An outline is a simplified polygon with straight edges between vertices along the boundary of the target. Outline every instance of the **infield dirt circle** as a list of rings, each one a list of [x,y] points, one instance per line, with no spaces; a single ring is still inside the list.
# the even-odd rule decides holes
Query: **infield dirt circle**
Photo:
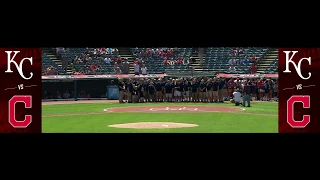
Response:
[[[205,106],[142,106],[138,107],[121,107],[104,109],[104,111],[111,112],[144,112],[148,113],[153,112],[164,113],[168,113],[187,112],[193,112],[191,113],[200,112],[228,112],[243,111],[244,109],[233,107],[223,107]]]
[[[159,129],[174,128],[178,128],[195,127],[199,125],[195,124],[189,124],[183,123],[165,122],[140,122],[136,123],[132,123],[120,124],[109,125],[109,127],[122,128],[140,129]]]

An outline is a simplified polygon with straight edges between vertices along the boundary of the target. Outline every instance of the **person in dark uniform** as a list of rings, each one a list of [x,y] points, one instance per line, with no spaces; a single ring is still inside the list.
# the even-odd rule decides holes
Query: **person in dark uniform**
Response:
[[[153,82],[151,82],[148,87],[149,97],[149,101],[154,102],[155,102],[155,96],[156,90],[154,85]]]
[[[204,81],[204,80],[203,78],[200,82],[199,88],[200,90],[200,96],[201,102],[206,102],[206,85]]]
[[[199,77],[197,80],[196,78],[196,83],[198,88],[197,91],[196,96],[197,102],[200,102],[201,97],[200,88],[201,79]]]
[[[225,79],[221,78],[219,80],[219,87],[218,92],[219,102],[224,102],[224,98],[225,84]]]
[[[143,97],[142,86],[143,88],[142,84],[143,86],[143,79],[140,79],[137,83],[137,85],[138,89],[137,87],[138,95],[138,102],[144,102]]]
[[[118,85],[119,91],[119,103],[124,103],[123,99],[124,99],[125,84],[122,79],[119,79]]]
[[[219,82],[217,78],[214,78],[213,83],[212,91],[213,101],[216,103],[218,103],[219,97],[219,93],[218,95],[219,89]]]
[[[184,96],[184,83],[183,79],[180,79],[178,83],[178,91],[180,92],[179,95],[180,95],[178,99],[180,101],[178,102],[183,102]]]
[[[246,104],[246,101],[248,106],[246,107],[251,107],[250,105],[250,101],[251,89],[249,85],[248,87],[247,81],[244,81],[243,84],[243,100],[242,104],[245,108]]]
[[[133,87],[133,83],[132,79],[129,79],[128,83],[127,84],[127,93],[128,103],[132,103],[132,97]]]
[[[145,101],[145,102],[149,102],[149,81],[150,80],[146,79],[143,84],[143,94]]]
[[[198,84],[196,79],[193,79],[191,83],[191,92],[192,102],[194,102],[198,101],[197,92],[198,94],[197,90],[198,92]]]
[[[137,103],[138,99],[138,87],[136,83],[133,84],[132,95],[132,103]]]
[[[161,79],[158,79],[158,81],[154,83],[154,84],[156,91],[156,95],[155,93],[156,98],[156,102],[160,102],[162,98],[162,84]]]
[[[251,97],[250,98],[252,102],[253,97],[256,98],[256,92],[255,94],[256,90],[255,87],[256,89],[256,85],[254,79],[250,79],[248,82],[248,86],[250,87]]]
[[[172,97],[174,86],[173,86],[171,81],[169,79],[165,85],[164,90],[165,94],[165,98],[166,102],[172,102]]]
[[[185,81],[184,79],[183,88],[183,96],[184,94],[183,98],[184,96],[183,101],[185,102],[189,102],[189,83],[187,79]]]
[[[264,82],[265,96],[264,97],[265,101],[269,101],[269,99],[268,98],[270,97],[268,97],[269,93],[270,89],[270,85],[269,80],[267,80]]]
[[[188,101],[191,102],[191,96],[192,98],[191,93],[191,86],[192,80],[190,77],[188,80],[188,88],[189,94]]]
[[[207,92],[206,93],[207,101],[212,103],[213,101],[213,88],[212,90],[213,86],[213,83],[211,78],[206,82],[206,86]]]
[[[162,102],[166,99],[165,94],[165,88],[164,90],[167,80],[163,79],[162,80],[161,84],[162,90],[162,97],[161,102]]]

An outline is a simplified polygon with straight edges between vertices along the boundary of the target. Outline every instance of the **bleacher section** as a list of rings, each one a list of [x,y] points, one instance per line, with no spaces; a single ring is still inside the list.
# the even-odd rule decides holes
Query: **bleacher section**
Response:
[[[48,68],[46,67],[52,66],[57,69],[59,74],[64,74],[64,72],[62,68],[60,67],[50,59],[51,58],[47,56],[46,53],[42,52],[42,67],[44,68]]]
[[[98,57],[91,56],[92,58],[92,63],[94,63],[96,65],[100,64],[101,67],[102,68],[97,71],[96,70],[96,74],[113,74],[114,72],[113,68],[113,64],[107,64],[103,61],[105,57],[116,57],[120,54],[116,53],[111,55],[102,54]],[[86,48],[67,48],[66,51],[66,57],[70,63],[75,56],[81,57],[82,54],[86,52]],[[73,68],[77,70],[77,71],[81,69],[84,70],[86,69],[86,64],[82,63],[73,63]],[[89,48],[90,51],[92,51],[95,49],[93,48]],[[101,57],[100,59],[98,58]],[[89,63],[88,65],[90,65]]]
[[[228,73],[228,68],[230,67],[229,63],[228,63],[231,58],[230,55],[231,51],[236,48],[230,47],[208,47],[207,50],[205,61],[203,65],[203,71],[209,71],[223,73]],[[258,48],[254,47],[252,48],[243,48],[244,52],[244,54],[238,54],[240,55],[234,57],[233,59],[238,59],[244,57],[250,57],[255,54],[256,55],[260,57],[260,59],[264,59],[263,58],[266,54],[268,50],[268,48]],[[249,71],[250,65],[235,65],[235,67],[237,71],[237,73],[242,74],[249,73]]]
[[[230,59],[238,59],[246,57],[250,57],[254,54],[258,56],[262,59],[265,57],[271,61],[269,62],[264,61],[263,67],[260,63],[261,73],[277,73],[278,61],[277,56],[277,52],[267,48],[257,47],[247,48],[243,48],[244,52],[243,54],[239,54],[233,58],[230,54],[236,48],[230,47],[210,47],[206,49],[206,53],[203,64],[199,64],[198,69],[199,67],[200,72],[209,72],[213,73],[217,72],[222,73],[228,73]],[[190,67],[192,67],[192,63],[190,61],[190,66],[175,63],[172,65],[163,65],[163,58],[159,57],[155,54],[151,57],[143,57],[144,62],[147,69],[148,74],[160,74],[165,73],[169,71],[182,72],[186,72],[190,71]],[[113,57],[118,57],[120,52],[121,56],[121,51],[111,55],[102,54],[98,57],[92,56],[92,62],[96,65],[100,65],[102,68],[94,73],[98,74],[114,74],[113,63],[108,64],[104,62],[104,58],[108,56],[112,58]],[[59,74],[65,74],[65,71],[52,60],[43,51],[42,55],[42,59],[43,69],[49,66],[53,66],[57,69]],[[70,63],[74,57],[77,56],[79,57],[86,52],[86,48],[66,48],[66,53],[65,55]],[[193,48],[178,48],[176,49],[179,53],[181,58],[187,57],[191,57],[194,52]],[[244,74],[249,73],[250,65],[245,65],[235,65],[238,74]],[[72,67],[78,71],[81,69],[84,71],[89,64],[79,63],[73,63]],[[132,53],[132,56],[128,55],[130,64],[134,59],[134,52],[137,51],[137,48],[127,48],[128,54]],[[148,48],[138,48],[138,51],[144,51]],[[175,61],[178,56],[174,55],[171,60]],[[95,48],[89,48],[91,51]],[[69,67],[71,70],[71,64]]]
[[[263,74],[271,74],[278,73],[278,58],[274,60],[273,61],[264,71]]]
[[[148,73],[153,74],[159,74],[164,73],[168,71],[183,72],[188,70],[188,66],[182,64],[164,65],[163,64],[163,60],[165,59],[157,57],[157,55],[155,55],[151,57],[146,58],[148,59],[145,64],[148,70]],[[189,57],[191,56],[192,52],[192,48],[179,48],[175,49],[177,50],[182,58],[186,56]],[[134,51],[138,50],[139,51],[144,51],[148,48],[131,48],[131,52],[134,53]],[[178,56],[176,55],[175,55],[171,58],[167,60],[171,60],[175,61],[176,60]]]

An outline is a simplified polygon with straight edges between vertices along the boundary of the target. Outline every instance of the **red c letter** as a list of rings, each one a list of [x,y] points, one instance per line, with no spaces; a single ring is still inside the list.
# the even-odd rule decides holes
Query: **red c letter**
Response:
[[[292,96],[291,96],[287,102],[287,123],[293,128],[305,128],[310,122],[310,115],[303,115],[303,117],[302,121],[298,121],[294,120],[294,103],[299,102],[300,102],[303,104],[303,108],[310,108],[310,96],[294,95]]]
[[[25,115],[25,119],[22,121],[17,121],[15,117],[15,112],[16,114],[15,107],[16,103],[21,102],[25,104],[25,108],[32,108],[32,96],[14,95],[9,101],[9,123],[15,128],[25,128],[31,124],[32,120],[32,116],[30,115]]]

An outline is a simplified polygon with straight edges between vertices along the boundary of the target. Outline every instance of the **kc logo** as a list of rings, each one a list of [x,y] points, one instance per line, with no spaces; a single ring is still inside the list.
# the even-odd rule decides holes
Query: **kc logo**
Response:
[[[33,60],[31,56],[30,58],[25,58],[21,59],[19,66],[16,61],[14,59],[16,56],[20,51],[5,51],[7,54],[7,71],[6,69],[5,73],[13,73],[13,71],[11,69],[11,63],[13,63],[16,67],[20,75],[23,79],[28,80],[32,78],[34,73],[30,72],[30,77],[28,78],[24,76],[23,71],[23,63],[25,60],[29,60],[29,61],[31,65],[33,64]],[[14,54],[11,58],[11,53],[14,52]]]
[[[289,63],[293,63],[292,64],[294,67],[297,73],[302,79],[306,80],[311,78],[311,72],[308,73],[309,76],[307,77],[303,77],[302,73],[301,72],[301,64],[303,60],[307,60],[310,66],[311,64],[311,57],[306,58],[305,56],[305,58],[301,58],[298,63],[298,65],[293,61],[292,60],[296,53],[298,53],[298,51],[282,51],[286,54],[286,70],[282,72],[285,73],[291,73],[290,69],[289,68]],[[292,56],[290,58],[290,53],[292,52]]]
[[[310,122],[310,115],[304,115],[302,121],[296,121],[294,118],[294,104],[298,102],[302,103],[303,104],[303,108],[310,108],[310,103],[311,97],[307,95],[303,96],[299,95],[292,95],[287,101],[287,123],[293,128],[305,128]],[[303,60],[307,60],[310,66],[311,64],[311,57],[306,58],[308,57],[302,58],[300,59],[297,64],[293,61],[292,60],[295,55],[299,51],[282,51],[286,54],[286,67],[285,71],[282,72],[285,73],[291,73],[290,69],[289,68],[289,63],[292,63],[297,73],[301,79],[306,80],[310,79],[311,77],[311,72],[308,73],[308,77],[304,77],[301,72],[301,64]],[[302,85],[300,84],[298,85],[297,86],[297,90],[302,89]],[[291,57],[290,54],[291,52],[293,52],[292,53]]]
[[[15,108],[17,103],[24,103],[26,109],[27,108],[32,108],[32,96],[28,95],[15,95],[9,100],[8,104],[9,108],[8,119],[9,123],[15,128],[25,128],[29,126],[31,124],[32,120],[32,115],[25,115],[25,119],[22,121],[17,121],[15,116],[16,112],[16,108]],[[33,61],[33,57],[27,58],[28,57],[21,59],[21,60],[19,64],[14,60],[16,56],[21,51],[4,51],[7,55],[7,69],[4,73],[14,73],[11,69],[11,63],[15,65],[17,70],[22,79],[28,80],[32,78],[34,73],[30,72],[30,77],[25,77],[23,71],[23,64],[25,60],[28,60],[32,66]],[[23,90],[24,89],[22,83],[18,85],[19,90]],[[10,55],[14,53],[12,56]]]

